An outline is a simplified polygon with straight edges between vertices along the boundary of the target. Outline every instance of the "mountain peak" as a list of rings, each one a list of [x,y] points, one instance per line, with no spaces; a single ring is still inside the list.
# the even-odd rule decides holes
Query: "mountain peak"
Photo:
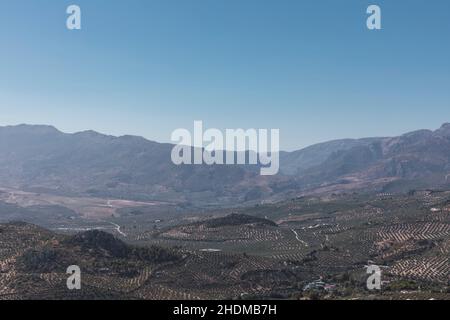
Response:
[[[47,125],[36,125],[24,124],[20,124],[18,125],[6,126],[0,127],[0,129],[28,133],[40,134],[57,133],[61,133],[60,131],[53,126]]]
[[[93,138],[108,137],[108,136],[93,130],[87,130],[83,131],[74,133],[74,135],[79,136]]]
[[[450,136],[450,123],[444,123],[439,129],[435,131],[435,133],[444,136]]]

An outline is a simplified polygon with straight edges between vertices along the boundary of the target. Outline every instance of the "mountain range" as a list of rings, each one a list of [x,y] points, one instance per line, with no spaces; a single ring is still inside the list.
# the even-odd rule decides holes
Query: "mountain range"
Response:
[[[268,177],[260,176],[258,166],[186,165],[176,166],[171,161],[172,145],[153,142],[137,136],[110,136],[91,131],[87,131],[71,134],[64,133],[51,126],[34,125],[0,126],[0,187],[8,187],[31,191],[67,195],[109,197],[121,199],[166,201],[189,205],[225,205],[266,201],[324,192],[352,192],[356,191],[405,192],[419,188],[446,188],[450,170],[450,124],[445,124],[437,130],[421,130],[394,137],[337,140],[314,145],[298,151],[280,153],[280,173],[276,176]]]

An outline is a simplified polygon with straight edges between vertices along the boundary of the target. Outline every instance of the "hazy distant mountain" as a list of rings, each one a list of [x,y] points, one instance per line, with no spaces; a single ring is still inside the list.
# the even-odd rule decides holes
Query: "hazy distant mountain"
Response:
[[[333,153],[324,161],[318,165],[309,169],[302,177],[303,183],[326,182],[353,183],[357,182],[368,185],[381,180],[386,181],[384,188],[406,192],[408,188],[434,187],[443,185],[447,183],[447,176],[450,172],[450,124],[445,124],[437,131],[421,130],[405,134],[398,137],[373,139],[367,144],[361,144],[345,150],[340,150]]]
[[[152,142],[140,137],[131,136],[113,137],[89,131],[72,134],[63,133],[52,127],[41,126],[20,125],[0,128],[0,181],[3,186],[14,186],[22,188],[69,194],[83,194],[133,199],[187,201],[197,198],[220,202],[221,197],[236,197],[239,190],[238,184],[257,175],[257,171],[236,166],[177,166],[172,163],[170,155],[173,145]]]
[[[282,152],[280,156],[281,168],[282,172],[289,175],[300,175],[306,173],[307,170],[320,164],[327,160],[332,154],[338,151],[345,151],[357,147],[370,145],[372,143],[380,140],[382,138],[367,138],[365,139],[349,139],[337,140],[316,144],[294,152]]]
[[[425,186],[440,186],[446,183],[446,175],[450,173],[450,124],[446,124],[436,131],[422,130],[391,138],[371,138],[355,140],[339,140],[319,144],[294,152],[284,152],[280,154],[281,174],[273,177],[260,177],[257,166],[175,166],[170,159],[172,145],[153,142],[140,137],[132,136],[115,137],[88,131],[72,134],[63,133],[50,126],[37,126],[25,125],[0,127],[0,185],[44,192],[144,200],[163,200],[198,204],[234,204],[247,201],[288,197],[312,191],[336,191],[357,189],[398,190],[404,191],[410,188]]]

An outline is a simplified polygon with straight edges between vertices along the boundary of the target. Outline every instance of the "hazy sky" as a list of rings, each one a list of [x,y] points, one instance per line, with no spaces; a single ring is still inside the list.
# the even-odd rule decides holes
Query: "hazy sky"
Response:
[[[194,120],[203,120],[206,127],[227,128],[280,128],[281,148],[290,150],[330,139],[394,135],[421,128],[438,128],[441,123],[450,121],[450,0],[398,0],[394,1],[336,0],[122,0],[0,0],[0,125],[25,123],[54,125],[61,130],[69,132],[91,129],[114,135],[134,134],[162,142],[169,141],[171,132],[178,127],[192,129]],[[369,31],[366,27],[366,10],[369,4],[379,4],[382,10],[382,31]],[[82,8],[82,31],[66,30],[66,7],[76,3]]]

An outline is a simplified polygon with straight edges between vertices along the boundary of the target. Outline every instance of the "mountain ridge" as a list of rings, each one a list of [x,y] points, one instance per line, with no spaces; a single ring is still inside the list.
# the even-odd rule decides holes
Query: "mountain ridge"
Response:
[[[91,130],[74,133],[64,133],[52,126],[42,125],[22,125],[0,127],[0,176],[3,186],[25,189],[38,189],[50,192],[60,192],[80,196],[96,196],[122,199],[175,201],[181,203],[199,205],[224,205],[280,199],[299,196],[305,193],[318,192],[337,192],[353,190],[384,190],[386,186],[404,180],[409,188],[399,187],[398,191],[408,191],[413,180],[418,180],[418,185],[431,186],[446,186],[446,177],[450,172],[450,123],[444,123],[438,130],[419,130],[392,137],[332,140],[292,152],[280,152],[280,174],[272,177],[263,177],[258,174],[258,166],[223,166],[217,165],[175,166],[170,159],[172,144],[155,142],[142,137],[129,135],[117,136],[107,135]]]

